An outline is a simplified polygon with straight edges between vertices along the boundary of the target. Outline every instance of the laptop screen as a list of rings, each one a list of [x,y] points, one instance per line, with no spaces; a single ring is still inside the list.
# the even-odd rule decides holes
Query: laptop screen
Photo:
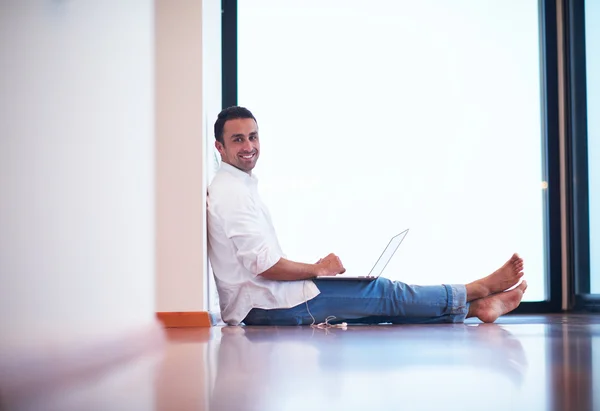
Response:
[[[369,276],[379,277],[404,239],[408,231],[408,229],[392,237],[392,238],[379,258],[371,270]]]

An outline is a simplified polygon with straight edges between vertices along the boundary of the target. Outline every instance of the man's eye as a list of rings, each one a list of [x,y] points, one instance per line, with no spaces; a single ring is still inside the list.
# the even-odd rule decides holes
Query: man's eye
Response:
[[[257,136],[250,136],[250,140],[256,140],[257,138]]]

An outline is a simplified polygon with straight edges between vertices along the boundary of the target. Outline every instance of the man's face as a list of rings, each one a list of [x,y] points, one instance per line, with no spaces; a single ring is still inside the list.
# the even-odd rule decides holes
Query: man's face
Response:
[[[255,167],[260,151],[260,147],[257,123],[251,118],[243,118],[237,119],[227,120],[224,125],[223,133],[224,145],[216,140],[215,146],[221,155],[222,161],[250,174],[251,170]]]

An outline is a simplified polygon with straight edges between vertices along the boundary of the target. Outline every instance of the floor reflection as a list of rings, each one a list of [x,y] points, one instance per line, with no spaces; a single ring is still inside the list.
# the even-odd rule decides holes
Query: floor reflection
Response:
[[[318,330],[307,327],[222,327],[167,330],[169,342],[161,352],[143,355],[89,374],[50,379],[43,385],[16,387],[0,386],[0,409],[21,411],[54,410],[66,411],[143,410],[277,411],[358,410],[528,410],[600,410],[600,315],[547,315],[536,317],[517,316],[504,318],[499,324],[423,325],[407,326],[352,326],[347,329]]]
[[[393,405],[410,405],[410,409],[431,409],[435,407],[448,407],[448,398],[464,395],[484,395],[498,406],[511,406],[513,397],[518,393],[528,366],[526,354],[519,339],[506,329],[496,324],[467,325],[459,324],[444,326],[381,326],[377,328],[357,326],[344,330],[337,329],[319,330],[306,327],[222,327],[217,356],[214,384],[209,402],[211,410],[275,410],[318,409],[387,409]],[[463,404],[460,409],[480,409],[482,404]]]

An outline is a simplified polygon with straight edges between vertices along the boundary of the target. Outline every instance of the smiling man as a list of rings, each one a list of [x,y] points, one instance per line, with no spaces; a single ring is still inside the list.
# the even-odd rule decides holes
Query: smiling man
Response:
[[[253,116],[248,118],[234,118],[224,122],[220,131],[220,135],[216,142],[216,147],[220,154],[223,162],[250,174],[255,166],[260,154],[260,143],[258,137],[258,127],[256,121]],[[238,111],[242,112],[244,110],[240,109]],[[245,113],[251,116],[251,113]],[[227,140],[225,142],[225,135]]]
[[[286,259],[278,241],[269,211],[259,196],[257,188],[258,181],[252,173],[261,152],[257,120],[248,109],[236,106],[225,109],[220,113],[214,127],[215,145],[221,156],[221,166],[209,188],[207,201],[208,251],[219,295],[222,318],[227,324],[266,325],[306,325],[325,321],[328,316],[335,316],[335,322],[362,323],[415,323],[460,322],[469,317],[476,317],[485,322],[493,322],[500,316],[515,309],[519,305],[527,285],[524,280],[517,286],[523,275],[523,261],[516,253],[492,274],[468,284],[426,286],[410,285],[380,277],[372,281],[349,280],[343,281],[329,281],[315,278],[321,276],[333,276],[344,273],[345,269],[339,257],[332,253],[313,264],[297,262]]]

